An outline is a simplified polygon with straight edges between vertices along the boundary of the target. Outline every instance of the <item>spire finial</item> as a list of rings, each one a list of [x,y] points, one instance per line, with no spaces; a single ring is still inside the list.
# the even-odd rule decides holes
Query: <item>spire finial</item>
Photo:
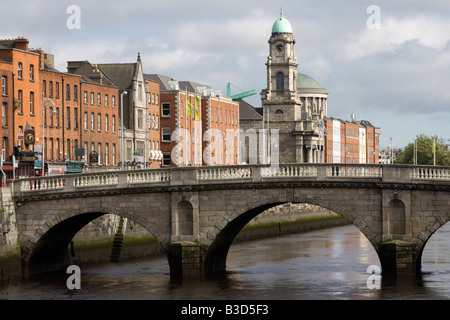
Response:
[[[283,8],[281,7],[280,13],[280,17],[284,16],[283,15]]]

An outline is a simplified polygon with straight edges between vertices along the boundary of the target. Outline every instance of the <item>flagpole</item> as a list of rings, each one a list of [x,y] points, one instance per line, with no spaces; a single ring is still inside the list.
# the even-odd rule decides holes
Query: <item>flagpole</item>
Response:
[[[436,137],[434,137],[433,140],[433,165],[436,166]]]

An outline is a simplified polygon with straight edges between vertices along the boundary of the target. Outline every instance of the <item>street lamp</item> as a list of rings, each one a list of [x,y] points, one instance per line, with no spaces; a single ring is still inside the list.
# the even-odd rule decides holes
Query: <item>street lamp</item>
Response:
[[[55,106],[52,100],[43,98],[44,103],[43,104],[43,119],[42,126],[43,124],[43,129],[42,138],[43,136],[42,143],[42,157],[41,172],[41,176],[44,176],[45,174],[45,134],[46,114],[46,107],[53,107]],[[55,109],[54,112],[56,113]]]
[[[124,169],[124,133],[123,116],[123,95],[127,95],[127,91],[123,91],[121,94],[121,166],[122,172]]]

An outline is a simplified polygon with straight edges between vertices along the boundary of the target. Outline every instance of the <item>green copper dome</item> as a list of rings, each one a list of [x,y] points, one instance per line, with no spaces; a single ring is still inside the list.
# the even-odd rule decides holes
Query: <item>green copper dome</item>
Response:
[[[281,33],[293,33],[292,30],[291,24],[290,23],[283,15],[282,9],[280,15],[280,16],[275,22],[273,25],[272,30],[272,34]]]
[[[312,78],[304,74],[298,73],[297,80],[297,88],[315,88],[320,89],[322,88],[318,82]]]

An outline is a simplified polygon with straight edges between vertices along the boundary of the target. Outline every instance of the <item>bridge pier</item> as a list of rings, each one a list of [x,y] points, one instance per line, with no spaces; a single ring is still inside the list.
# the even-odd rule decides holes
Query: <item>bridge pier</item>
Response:
[[[379,256],[382,268],[383,275],[415,274],[416,270],[415,269],[415,244],[411,242],[407,241],[399,240],[394,240],[382,243]]]
[[[194,278],[204,276],[204,264],[206,253],[206,248],[198,243],[187,241],[179,241],[171,244],[168,251],[168,258],[171,277],[178,278]]]

